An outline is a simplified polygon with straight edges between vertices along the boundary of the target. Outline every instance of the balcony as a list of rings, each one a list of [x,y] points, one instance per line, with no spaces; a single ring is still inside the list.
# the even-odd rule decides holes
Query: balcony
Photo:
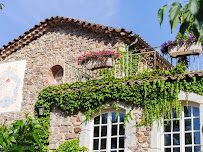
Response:
[[[180,58],[172,58],[168,55],[164,55],[159,51],[152,51],[146,52],[145,50],[141,50],[138,54],[136,51],[137,50],[133,50],[128,53],[121,53],[121,56],[115,60],[114,61],[113,67],[109,68],[102,68],[98,69],[88,70],[85,65],[81,66],[76,64],[78,62],[76,61],[66,62],[65,65],[64,83],[73,83],[79,81],[86,81],[90,80],[97,79],[112,77],[119,78],[130,77],[134,77],[144,72],[148,71],[149,72],[158,69],[163,71],[173,69],[178,63],[178,59]],[[188,68],[186,69],[186,73],[187,73],[198,70],[202,70],[203,68],[203,57],[202,53],[199,55],[193,55],[187,56],[188,62]]]

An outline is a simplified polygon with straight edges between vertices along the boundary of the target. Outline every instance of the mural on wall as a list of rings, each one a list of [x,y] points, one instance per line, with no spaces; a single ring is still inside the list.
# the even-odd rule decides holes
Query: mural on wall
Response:
[[[0,64],[0,113],[7,112],[15,112],[20,111],[21,104],[22,100],[22,93],[24,74],[25,72],[26,60],[21,60],[23,61],[17,61],[8,63]]]

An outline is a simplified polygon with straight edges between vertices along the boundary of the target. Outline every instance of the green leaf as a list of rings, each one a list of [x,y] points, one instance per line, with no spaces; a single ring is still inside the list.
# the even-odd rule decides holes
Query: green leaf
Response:
[[[167,4],[163,6],[164,7],[159,8],[157,16],[159,21],[160,25],[162,24],[164,14],[166,9],[168,5]]]
[[[198,0],[190,0],[189,3],[189,7],[192,14],[195,15],[198,13],[200,6]]]
[[[182,7],[181,3],[179,2],[174,2],[171,6],[171,7],[169,11],[169,19],[171,27],[171,34],[173,32],[178,23],[179,18],[179,14],[180,10]]]
[[[184,35],[186,30],[189,26],[189,22],[185,22],[181,24],[180,29],[181,36],[183,37],[183,35]]]
[[[189,6],[189,4],[186,4],[183,9],[182,16],[183,23],[184,22],[192,22],[193,16],[190,11]]]

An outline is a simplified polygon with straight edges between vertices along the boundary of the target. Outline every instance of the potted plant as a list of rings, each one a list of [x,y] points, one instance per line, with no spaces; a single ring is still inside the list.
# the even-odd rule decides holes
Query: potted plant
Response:
[[[81,56],[78,57],[78,65],[85,65],[88,70],[90,70],[102,68],[108,68],[113,67],[114,63],[114,59],[118,58],[119,56],[120,58],[120,54],[117,52],[106,50],[102,50],[104,51],[93,52],[89,54],[85,54]]]
[[[161,50],[163,54],[168,54],[172,57],[174,58],[183,56],[192,55],[199,55],[202,51],[202,46],[201,41],[199,42],[197,42],[197,40],[194,35],[193,37],[191,33],[189,37],[188,37],[184,40],[178,40],[170,41],[166,42],[161,45]]]

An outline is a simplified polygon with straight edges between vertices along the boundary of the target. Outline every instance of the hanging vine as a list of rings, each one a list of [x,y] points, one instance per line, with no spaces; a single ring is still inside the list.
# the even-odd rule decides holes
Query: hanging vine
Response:
[[[35,115],[43,127],[42,129],[45,133],[45,135],[41,136],[41,141],[44,145],[48,145],[49,141],[48,138],[49,134],[50,112],[50,106],[53,105],[59,107],[67,113],[71,113],[80,111],[85,114],[87,121],[91,116],[91,115],[105,107],[108,101],[112,101],[112,105],[116,106],[118,102],[123,102],[132,106],[132,110],[135,107],[139,107],[143,109],[143,117],[142,121],[139,125],[147,125],[152,123],[156,118],[160,121],[163,116],[170,118],[171,108],[173,108],[177,113],[181,111],[181,103],[178,99],[178,95],[181,89],[187,92],[191,91],[201,95],[203,95],[203,80],[199,77],[194,77],[193,79],[181,80],[179,78],[174,81],[165,81],[161,78],[157,81],[153,80],[150,82],[145,81],[141,84],[137,83],[132,84],[135,79],[115,79],[113,78],[94,80],[86,82],[78,82],[71,84],[63,84],[59,86],[55,86],[49,87],[41,91],[35,106]],[[45,110],[44,117],[38,117],[37,112],[37,106],[44,106]],[[128,121],[129,113],[125,117]]]

